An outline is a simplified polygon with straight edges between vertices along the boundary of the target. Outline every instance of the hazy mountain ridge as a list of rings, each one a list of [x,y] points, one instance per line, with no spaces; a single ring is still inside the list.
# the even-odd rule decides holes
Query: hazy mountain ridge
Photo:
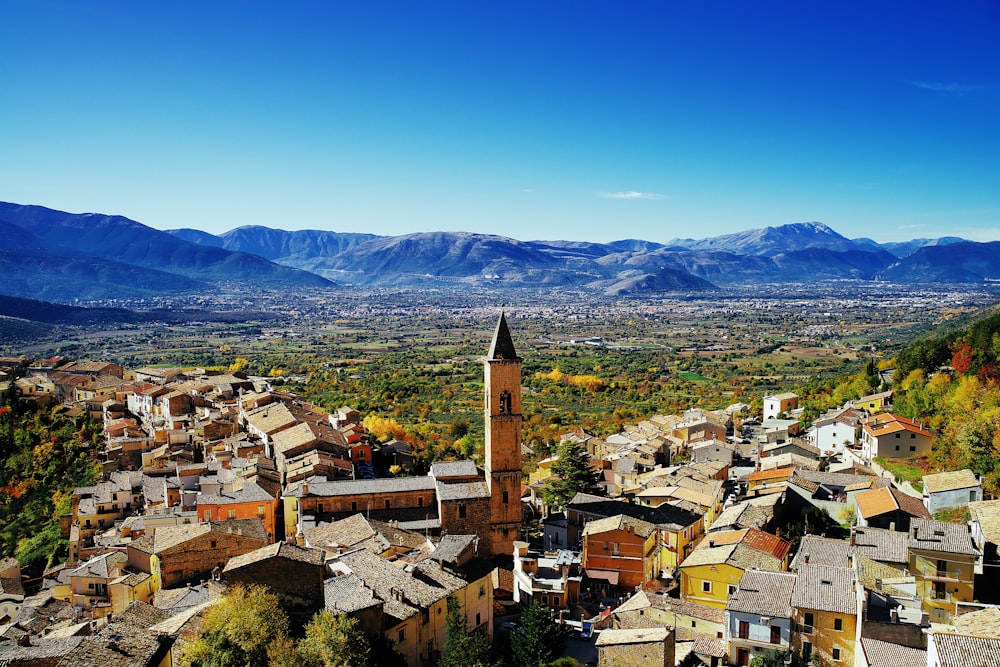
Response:
[[[503,236],[465,232],[428,232],[394,236],[315,230],[289,231],[261,226],[243,226],[217,236],[190,227],[161,232],[121,216],[65,213],[42,207],[0,203],[0,267],[8,277],[4,291],[8,294],[65,301],[199,290],[221,282],[241,282],[265,288],[332,286],[328,279],[357,284],[425,287],[470,284],[493,284],[588,287],[614,294],[707,290],[718,286],[765,282],[807,282],[848,279],[911,282],[974,282],[1000,275],[1000,244],[977,244],[952,237],[883,244],[864,238],[850,240],[821,222],[806,222],[744,231],[705,239],[675,239],[665,244],[633,238],[604,243],[570,240],[523,241]]]
[[[222,248],[196,244],[121,216],[88,213],[72,214],[38,206],[0,203],[0,218],[3,222],[3,232],[0,236],[0,264],[7,278],[3,290],[8,295],[64,300],[136,296],[203,289],[213,283],[240,281],[265,287],[329,287],[330,281],[317,275],[271,262],[256,255],[232,252]]]

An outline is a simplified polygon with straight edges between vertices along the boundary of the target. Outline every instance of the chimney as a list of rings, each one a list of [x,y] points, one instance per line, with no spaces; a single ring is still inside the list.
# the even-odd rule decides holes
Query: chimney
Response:
[[[803,554],[803,558],[804,564],[809,564],[810,556],[808,552]]]
[[[918,537],[918,529],[917,525],[914,524],[912,527],[912,535],[913,539],[917,539]]]
[[[896,522],[889,522],[889,530],[891,531],[895,531],[896,524],[894,523]]]
[[[308,494],[308,484],[304,481],[301,485],[301,492],[303,496],[309,495]]]
[[[852,547],[856,546],[856,531],[854,526],[852,526],[850,532],[850,546]]]

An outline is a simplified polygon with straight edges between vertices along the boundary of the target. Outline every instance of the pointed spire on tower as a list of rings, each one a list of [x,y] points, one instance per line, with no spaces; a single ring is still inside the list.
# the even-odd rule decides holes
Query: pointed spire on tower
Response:
[[[498,359],[519,360],[515,350],[503,310],[502,309],[497,325],[487,356],[488,360]]]

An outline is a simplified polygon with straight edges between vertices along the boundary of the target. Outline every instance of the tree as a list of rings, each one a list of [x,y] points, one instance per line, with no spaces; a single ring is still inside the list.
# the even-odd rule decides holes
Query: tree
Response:
[[[299,643],[297,651],[302,665],[308,667],[361,667],[372,664],[370,644],[363,630],[356,619],[343,614],[335,615],[327,610],[322,610],[314,616],[305,629],[305,637]]]
[[[439,662],[440,667],[488,667],[492,664],[490,660],[490,645],[486,638],[479,632],[468,630],[466,619],[457,596],[453,594],[447,598],[447,613],[446,620],[447,638]]]
[[[750,667],[785,667],[786,651],[781,651],[769,650],[755,655],[751,661]]]
[[[552,610],[534,602],[522,615],[521,628],[511,634],[511,650],[516,667],[540,667],[556,659],[563,651],[567,637],[564,628],[557,623]]]
[[[268,663],[268,648],[272,643],[285,641],[289,622],[275,595],[261,585],[233,587],[226,595],[223,601],[210,608],[205,614],[203,626],[193,641],[185,648],[181,659],[183,665],[191,667],[265,667]]]
[[[590,465],[590,457],[583,444],[572,440],[567,440],[560,443],[557,449],[557,459],[551,466],[553,475],[546,483],[542,491],[542,498],[546,505],[553,508],[563,508],[578,492],[597,493],[601,490],[598,484],[599,472]]]

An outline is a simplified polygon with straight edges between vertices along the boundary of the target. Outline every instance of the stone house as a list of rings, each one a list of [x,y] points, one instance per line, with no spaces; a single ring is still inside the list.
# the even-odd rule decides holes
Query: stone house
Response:
[[[268,541],[262,522],[258,519],[239,519],[228,521],[165,527],[156,531],[152,538],[149,560],[150,571],[157,589],[173,587],[199,578],[207,579],[217,567],[220,571],[231,558],[254,550],[267,545]]]
[[[230,558],[222,572],[223,577],[228,584],[260,584],[266,586],[278,596],[282,606],[290,617],[303,624],[325,605],[324,581],[326,572],[324,563],[325,555],[324,550],[304,547],[284,542],[279,542]]]
[[[882,413],[863,420],[862,439],[862,457],[870,463],[875,457],[894,458],[913,458],[925,456],[930,453],[934,438],[934,434],[919,423],[909,419],[889,413]]]
[[[798,407],[798,395],[789,392],[767,396],[763,397],[763,419],[777,419],[782,414],[787,414]]]
[[[931,514],[944,510],[965,506],[969,503],[983,500],[981,481],[971,470],[964,469],[955,471],[924,475],[923,480],[923,504]]]
[[[601,632],[595,643],[598,649],[598,667],[619,667],[623,666],[636,667],[651,666],[670,667],[674,666],[674,639],[673,632],[664,626],[655,628],[625,629],[608,629]]]

